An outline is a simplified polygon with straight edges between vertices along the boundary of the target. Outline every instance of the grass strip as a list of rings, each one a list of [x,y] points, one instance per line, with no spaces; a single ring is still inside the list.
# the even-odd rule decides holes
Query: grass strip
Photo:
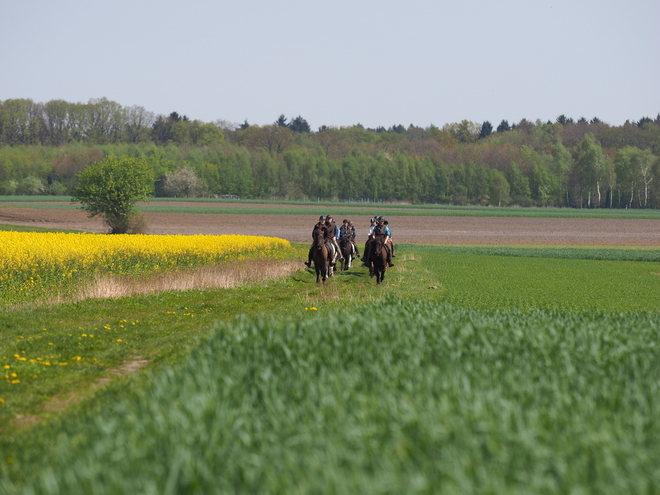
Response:
[[[625,261],[660,262],[660,249],[648,247],[639,248],[635,247],[623,247],[625,248],[584,246],[578,247],[559,247],[549,246],[545,247],[497,246],[451,246],[429,245],[415,245],[414,249],[420,252],[496,256],[566,259]],[[398,246],[412,249],[413,245],[400,243]]]

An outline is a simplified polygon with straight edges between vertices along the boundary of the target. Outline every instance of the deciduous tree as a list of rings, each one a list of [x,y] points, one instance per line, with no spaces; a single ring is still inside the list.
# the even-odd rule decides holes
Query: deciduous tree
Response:
[[[575,151],[574,172],[578,184],[580,195],[580,208],[584,201],[584,194],[587,193],[587,206],[592,207],[592,194],[595,192],[597,196],[597,207],[601,205],[601,182],[603,178],[605,163],[605,158],[600,145],[592,134],[587,133]]]
[[[154,177],[152,169],[145,160],[127,156],[119,157],[110,156],[104,160],[89,166],[79,173],[77,182],[72,195],[72,201],[81,203],[80,209],[87,212],[89,217],[101,216],[110,228],[112,234],[128,233],[132,230],[136,216],[134,210],[137,201],[147,201],[153,190]]]
[[[188,166],[181,168],[176,171],[166,173],[163,186],[164,191],[170,195],[176,197],[183,197],[187,198],[200,196],[204,190],[204,186],[202,182],[195,172],[193,168]]]

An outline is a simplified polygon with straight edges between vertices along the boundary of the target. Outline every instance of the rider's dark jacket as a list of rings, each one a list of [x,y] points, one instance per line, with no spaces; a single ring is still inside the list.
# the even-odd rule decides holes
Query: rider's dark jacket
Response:
[[[337,231],[338,227],[333,223],[327,223],[326,221],[325,226],[326,227],[325,234],[325,239],[326,241],[337,237]]]

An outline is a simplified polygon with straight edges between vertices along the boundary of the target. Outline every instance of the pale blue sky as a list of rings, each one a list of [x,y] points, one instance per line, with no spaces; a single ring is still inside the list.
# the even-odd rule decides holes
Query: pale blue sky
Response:
[[[496,126],[504,118],[513,124],[523,118],[555,121],[556,116],[598,118],[613,125],[647,116],[654,118],[660,111],[660,2],[656,0],[502,0],[498,1],[364,0],[244,0],[240,1],[184,0],[0,0],[0,99],[29,98],[40,103],[56,98],[78,103],[102,96],[126,106],[139,105],[160,115],[176,111],[207,123],[219,119],[263,125],[271,123],[282,113],[289,117],[303,115],[315,131],[321,125],[347,126],[360,123],[368,127],[402,125],[437,126],[466,119],[479,123],[488,120]]]

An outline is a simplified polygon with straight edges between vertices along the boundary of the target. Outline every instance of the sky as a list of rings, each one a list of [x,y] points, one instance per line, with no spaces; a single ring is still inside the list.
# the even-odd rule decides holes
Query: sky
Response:
[[[57,98],[76,103],[104,97],[125,106],[137,105],[157,114],[177,113],[206,122],[224,121],[262,125],[272,124],[282,113],[290,119],[302,115],[315,131],[322,125],[379,127],[444,125],[464,120],[518,123],[521,119],[553,121],[561,114],[575,119],[596,117],[614,126],[660,114],[660,2],[656,0],[402,0],[235,0],[0,0],[0,99],[25,98],[44,103]]]

